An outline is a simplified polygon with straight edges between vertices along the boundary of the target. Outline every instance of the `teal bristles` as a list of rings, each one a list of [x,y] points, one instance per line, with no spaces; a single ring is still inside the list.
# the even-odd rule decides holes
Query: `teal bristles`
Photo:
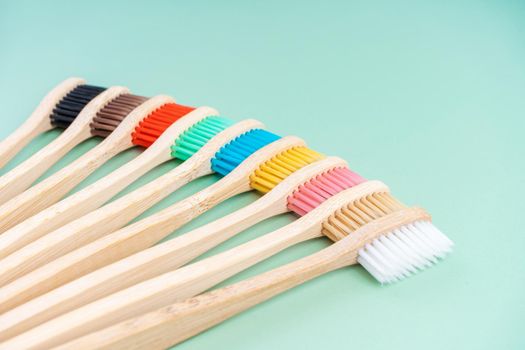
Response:
[[[281,138],[282,137],[261,129],[254,129],[239,136],[221,148],[212,160],[212,170],[221,175],[224,176],[228,174],[247,158],[263,147]]]
[[[175,142],[175,144],[171,147],[172,151],[171,155],[175,158],[180,159],[184,161],[188,159],[201,149],[208,141],[227,128],[234,124],[234,122],[227,118],[220,116],[209,116],[192,126],[180,135]]]

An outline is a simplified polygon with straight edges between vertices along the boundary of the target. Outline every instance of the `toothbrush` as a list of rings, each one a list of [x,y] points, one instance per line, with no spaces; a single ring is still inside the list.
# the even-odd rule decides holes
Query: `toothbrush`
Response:
[[[0,260],[48,233],[81,216],[99,207],[141,176],[158,165],[171,159],[171,144],[185,129],[208,116],[217,115],[217,111],[208,107],[193,108],[172,103],[166,103],[149,114],[138,126],[132,136],[134,144],[148,148],[138,156],[115,171],[87,187],[51,206],[19,224],[0,235]],[[7,266],[0,262],[0,268],[3,269]]]
[[[92,136],[90,130],[90,124],[97,111],[101,109],[106,103],[121,94],[129,91],[123,87],[113,87],[108,89],[89,85],[78,85],[64,96],[56,105],[49,117],[53,126],[66,129],[60,136],[29,158],[16,167],[0,177],[0,204],[4,203],[25,190],[55,163],[74,147]]]
[[[171,171],[146,185],[67,224],[15,252],[0,264],[0,281],[9,281],[27,272],[37,268],[70,251],[106,234],[117,230],[180,187],[196,178],[212,174],[211,159],[223,146],[245,132],[262,127],[262,123],[255,120],[247,120],[233,124],[228,118],[217,116],[210,116],[198,122],[182,133],[175,142],[172,151],[172,156],[185,161]],[[0,288],[0,312],[13,307],[13,303],[19,303],[47,291],[54,285],[43,281],[45,274],[35,271],[14,281],[4,288]],[[68,276],[62,273],[57,279],[53,278],[53,283],[58,283]]]
[[[16,130],[6,138],[0,142],[0,169],[5,165],[26,145],[39,135],[54,128],[54,125],[51,123],[50,116],[57,103],[64,98],[67,93],[78,86],[85,83],[84,79],[76,78],[69,78],[58,85],[49,92],[44,98],[26,121]]]
[[[281,173],[280,177],[271,180],[260,192],[269,192],[253,203],[244,208],[192,231],[104,267],[51,291],[38,299],[33,298],[58,286],[52,282],[62,277],[65,273],[47,275],[47,280],[42,280],[44,268],[31,273],[0,289],[0,313],[33,299],[21,308],[13,312],[23,314],[34,321],[50,318],[115,292],[174,269],[190,261],[215,246],[263,220],[290,211],[287,199],[300,188],[313,182],[319,184],[319,192],[324,197],[316,196],[320,200],[364,181],[360,176],[350,171],[346,166],[346,162],[336,157],[329,157],[308,165],[285,177]],[[279,168],[279,161],[284,157],[275,157],[262,165],[252,175],[252,188],[260,184],[262,178],[267,178]]]
[[[212,161],[213,168],[226,176],[215,184],[184,200],[158,213],[79,248],[57,259],[35,271],[33,275],[39,283],[37,289],[49,290],[117,260],[149,247],[179,227],[210,208],[228,198],[251,189],[249,175],[257,169],[262,159],[268,159],[277,156],[286,151],[291,155],[299,156],[296,163],[291,165],[297,169],[317,160],[323,156],[306,148],[303,141],[295,137],[281,138],[264,130],[253,130],[239,137],[224,147]],[[7,293],[16,298],[15,294]],[[33,292],[26,290],[29,294]],[[27,281],[32,280],[23,278]]]
[[[246,285],[259,291],[258,298],[271,297],[272,287],[292,286],[315,276],[347,265],[359,263],[382,283],[390,283],[404,278],[434,263],[451,249],[452,242],[430,223],[430,216],[421,209],[404,207],[388,193],[388,187],[377,181],[370,181],[356,186],[335,195],[295,222],[260,238],[226,252],[178,270],[157,277],[91,303],[34,328],[4,343],[7,348],[15,348],[19,343],[29,347],[54,347],[125,320],[187,298],[200,292],[253,264],[284,249],[297,242],[325,235],[339,242],[321,252],[281,269],[271,278],[263,278],[260,284],[251,282]],[[251,294],[243,294],[226,305],[222,303],[211,311],[196,314],[192,309],[203,305],[191,300],[187,303],[186,315],[176,312],[180,316],[173,329],[163,332],[164,336],[177,340],[174,334],[187,337],[208,323],[211,314],[217,322],[228,317],[228,307],[241,309],[249,304]]]
[[[85,178],[108,160],[117,154],[134,146],[130,135],[138,123],[157,107],[171,99],[165,96],[158,96],[146,102],[147,98],[126,93],[122,93],[111,100],[96,113],[90,124],[90,132],[91,136],[105,137],[105,140],[69,165],[0,206],[0,229],[5,231],[58,201]]]

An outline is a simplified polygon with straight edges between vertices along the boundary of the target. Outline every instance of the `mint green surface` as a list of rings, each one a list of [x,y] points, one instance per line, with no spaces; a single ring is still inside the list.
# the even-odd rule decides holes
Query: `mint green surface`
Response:
[[[346,158],[353,169],[366,177],[385,181],[396,196],[409,205],[422,205],[432,213],[436,224],[457,243],[453,254],[442,263],[401,283],[382,287],[360,267],[344,269],[312,281],[251,310],[181,345],[180,349],[525,349],[525,235],[524,231],[525,115],[525,2],[515,1],[424,1],[404,2],[291,1],[237,2],[187,1],[0,1],[0,73],[1,139],[21,124],[48,90],[67,76],[82,76],[92,84],[129,86],[135,94],[170,94],[183,104],[212,106],[233,119],[258,118],[279,135],[300,135],[317,151]],[[228,283],[267,270],[329,245],[325,239],[296,246],[232,279]],[[250,203],[258,196],[249,193],[222,204],[179,231],[184,232]],[[257,226],[209,253],[215,253],[263,234],[293,220],[293,215],[285,215]],[[146,216],[215,181],[214,176],[189,184],[149,212]],[[134,149],[115,158],[82,184],[82,188],[140,153]],[[0,173],[5,172],[57,136],[60,131],[53,131],[37,139]],[[47,173],[51,174],[98,143],[95,139],[80,145]],[[175,161],[159,167],[130,187],[134,189],[174,167]]]

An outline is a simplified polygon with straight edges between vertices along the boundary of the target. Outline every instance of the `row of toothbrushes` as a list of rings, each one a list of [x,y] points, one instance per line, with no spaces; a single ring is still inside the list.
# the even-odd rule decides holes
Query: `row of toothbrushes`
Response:
[[[300,283],[335,269],[359,263],[382,283],[394,282],[431,265],[451,250],[452,242],[431,223],[429,214],[422,209],[407,207],[390,194],[389,187],[378,181],[368,181],[352,171],[343,159],[325,156],[307,147],[304,141],[296,137],[281,137],[265,130],[263,124],[255,120],[232,121],[210,107],[184,107],[168,96],[145,97],[132,94],[124,87],[104,88],[88,85],[81,79],[73,78],[65,81],[50,92],[25,124],[0,144],[0,167],[35,136],[54,127],[63,128],[63,133],[53,142],[0,178],[0,348],[164,348],[182,341],[250,307]],[[224,280],[297,243],[323,236],[330,238],[334,244],[313,255],[228,287],[204,293]],[[162,243],[156,244],[186,223],[232,196],[252,190],[263,195],[255,202],[218,220]],[[196,263],[190,262],[221,243],[263,220],[287,212],[296,213],[297,220],[271,233]],[[130,222],[177,189],[197,178],[214,173],[221,177],[218,181],[197,193],[137,222]],[[113,156],[136,145],[145,150],[119,169],[74,194],[66,196],[69,191]],[[73,147],[90,137],[104,137],[102,142],[68,166],[33,186],[33,182]],[[111,202],[111,198],[152,168],[173,158],[183,160],[182,164],[146,185]]]

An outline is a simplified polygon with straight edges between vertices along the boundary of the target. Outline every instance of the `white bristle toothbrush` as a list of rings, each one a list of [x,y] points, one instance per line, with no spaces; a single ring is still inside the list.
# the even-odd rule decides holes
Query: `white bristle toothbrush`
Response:
[[[217,111],[208,107],[195,108],[180,105],[173,102],[167,102],[157,108],[141,121],[132,136],[134,144],[148,147],[145,151],[115,171],[70,196],[62,200],[4,232],[0,237],[0,259],[3,259],[48,233],[79,217],[99,207],[147,172],[155,167],[172,159],[171,145],[190,126],[209,116],[218,115]],[[0,269],[4,270],[8,266],[0,262]]]
[[[54,107],[49,117],[53,126],[66,129],[57,138],[10,171],[0,177],[0,204],[4,203],[25,190],[47,170],[73,148],[82,142],[92,137],[90,125],[94,116],[102,108],[111,100],[120,94],[128,92],[127,88],[115,86],[107,89],[102,87],[81,84],[69,91]],[[4,224],[0,221],[0,227]]]
[[[172,328],[165,327],[162,335],[169,346],[189,337],[207,327],[228,317],[281,291],[324,273],[346,266],[359,263],[382,283],[390,283],[404,278],[434,263],[451,250],[452,242],[431,224],[429,215],[422,209],[404,207],[390,195],[386,186],[378,181],[369,181],[336,194],[296,221],[276,231],[223,253],[133,286],[58,317],[9,340],[5,344],[12,348],[23,344],[29,347],[55,347],[126,320],[185,299],[202,291],[255,263],[300,241],[326,235],[337,243],[311,256],[271,272],[239,284],[208,294],[207,302],[201,302],[198,297],[177,305],[171,305],[168,309],[176,322],[165,318],[163,325],[172,324]],[[99,336],[90,338],[92,347]],[[135,318],[132,324],[141,325]],[[149,313],[144,319],[152,319]]]
[[[10,161],[19,151],[36,137],[45,132],[55,128],[51,121],[50,116],[57,103],[69,92],[76,87],[85,83],[85,80],[78,78],[69,78],[59,84],[48,93],[29,117],[21,126],[0,142],[0,169]]]
[[[67,194],[72,189],[112,157],[135,146],[131,135],[140,122],[156,109],[166,103],[173,100],[167,96],[157,96],[150,99],[125,92],[110,100],[107,104],[97,111],[90,124],[90,132],[92,136],[106,137],[102,142],[67,166],[30,188],[19,194],[0,206],[0,229],[4,231],[12,227],[55,203]]]
[[[320,194],[327,197],[366,180],[347,169],[345,161],[336,157],[329,157],[308,165],[287,176],[283,174],[269,181],[264,189],[269,192],[246,207],[192,231],[104,267],[57,288],[56,282],[64,275],[64,270],[58,275],[53,265],[63,265],[59,259],[45,268],[38,269],[20,278],[0,289],[0,313],[26,302],[21,308],[16,309],[13,313],[23,314],[33,325],[112,293],[174,269],[190,261],[203,253],[247,228],[266,219],[290,211],[287,199],[303,185],[312,181],[323,181],[324,189]],[[252,175],[252,188],[264,178],[269,179],[269,175],[276,172],[279,167],[278,163],[283,157],[275,157],[260,166]],[[324,173],[329,172],[337,176],[329,177]]]
[[[263,127],[262,123],[252,119],[235,123],[224,117],[212,116],[203,119],[185,130],[174,143],[172,156],[184,160],[182,164],[160,177],[132,192],[89,213],[59,228],[15,252],[0,264],[0,281],[7,281],[22,276],[0,289],[0,314],[19,304],[46,292],[68,278],[68,273],[63,273],[48,280],[44,269],[45,263],[61,256],[76,247],[80,247],[95,239],[120,228],[167,196],[194,179],[212,174],[211,161],[224,145],[246,132]],[[34,269],[38,269],[25,275],[23,274]],[[55,269],[47,269],[48,273]]]
[[[400,269],[413,270],[421,270],[425,264],[418,268],[418,263],[411,264],[410,259],[415,256],[428,263],[435,258],[424,253],[410,240],[423,236],[430,237],[434,245],[443,247],[443,242],[447,241],[429,221],[429,216],[420,209],[412,208],[395,212],[363,226],[348,236],[319,252],[268,272],[223,288],[216,290],[137,316],[54,347],[55,350],[120,349],[165,349],[178,344],[254,306],[305,282],[337,269],[357,264],[368,264],[367,250],[377,248],[381,251],[369,264],[381,264],[383,272],[377,276],[381,279],[404,278],[399,273]],[[388,242],[385,250],[381,242]]]

